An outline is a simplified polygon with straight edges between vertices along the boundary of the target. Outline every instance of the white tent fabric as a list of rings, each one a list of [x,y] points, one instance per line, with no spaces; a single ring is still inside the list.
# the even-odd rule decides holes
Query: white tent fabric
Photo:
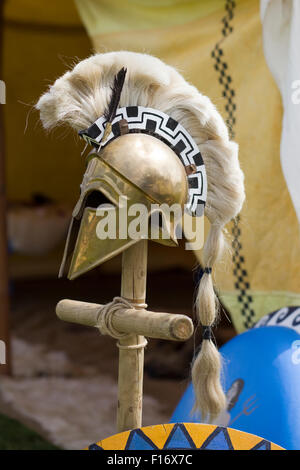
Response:
[[[281,164],[292,201],[294,205],[297,216],[300,224],[300,186],[299,182],[300,170],[300,60],[300,4],[299,0],[261,0],[261,18],[263,26],[263,35],[264,51],[266,60],[281,93],[284,108],[282,125],[281,148]]]

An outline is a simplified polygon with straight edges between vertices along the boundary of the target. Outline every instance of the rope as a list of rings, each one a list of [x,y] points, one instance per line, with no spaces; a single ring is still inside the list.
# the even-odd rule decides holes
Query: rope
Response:
[[[128,350],[142,349],[143,348],[146,346],[147,346],[148,342],[146,339],[146,338],[143,339],[145,340],[141,343],[134,345],[122,345],[118,342],[117,341],[117,346],[119,349]]]
[[[100,331],[103,335],[108,335],[116,339],[120,339],[128,336],[128,333],[122,333],[118,331],[113,327],[112,322],[112,318],[114,313],[118,310],[126,308],[127,309],[133,309],[132,304],[125,299],[121,297],[115,297],[111,302],[103,306],[100,310],[98,319],[99,323],[98,324]],[[117,345],[119,349],[128,350],[132,350],[144,348],[148,343],[145,337],[143,342],[135,345],[121,345],[118,340]]]
[[[108,335],[116,339],[124,338],[124,337],[128,336],[128,333],[122,333],[118,331],[113,327],[112,322],[112,317],[114,313],[118,310],[126,308],[131,310],[133,307],[128,301],[121,297],[115,297],[111,302],[103,306],[100,310],[98,319],[100,332],[104,335]]]

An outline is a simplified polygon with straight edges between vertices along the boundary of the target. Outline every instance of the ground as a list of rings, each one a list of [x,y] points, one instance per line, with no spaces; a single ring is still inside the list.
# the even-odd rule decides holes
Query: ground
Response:
[[[6,416],[0,415],[0,449],[3,450],[55,450],[59,448],[51,444],[45,440],[35,432],[29,429],[17,421]]]

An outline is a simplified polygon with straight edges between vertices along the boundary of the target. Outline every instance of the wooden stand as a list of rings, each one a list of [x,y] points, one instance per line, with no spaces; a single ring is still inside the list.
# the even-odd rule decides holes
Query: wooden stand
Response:
[[[119,340],[119,360],[118,393],[117,430],[119,432],[140,427],[142,424],[142,405],[143,383],[144,349],[146,342],[143,336],[133,334]],[[147,240],[143,240],[128,249],[123,253],[122,264],[122,272],[121,295],[127,300],[137,309],[145,308],[147,265]]]
[[[184,315],[147,311],[145,302],[146,290],[147,258],[147,240],[141,240],[123,253],[121,295],[126,302],[117,304],[117,308],[111,304],[101,305],[64,299],[57,304],[56,312],[59,318],[65,321],[78,323],[99,328],[100,332],[104,334],[110,334],[115,337],[118,332],[119,363],[118,392],[117,432],[138,428],[142,426],[142,405],[143,383],[144,348],[147,342],[144,336],[181,341],[189,339],[193,333],[193,324],[190,318]]]

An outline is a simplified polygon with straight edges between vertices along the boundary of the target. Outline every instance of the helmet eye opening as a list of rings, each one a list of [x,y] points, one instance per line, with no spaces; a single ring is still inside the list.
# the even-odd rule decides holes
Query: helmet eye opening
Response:
[[[94,208],[98,208],[100,205],[105,204],[112,204],[112,201],[105,196],[106,195],[99,191],[91,191],[88,195],[85,202],[85,207]]]

